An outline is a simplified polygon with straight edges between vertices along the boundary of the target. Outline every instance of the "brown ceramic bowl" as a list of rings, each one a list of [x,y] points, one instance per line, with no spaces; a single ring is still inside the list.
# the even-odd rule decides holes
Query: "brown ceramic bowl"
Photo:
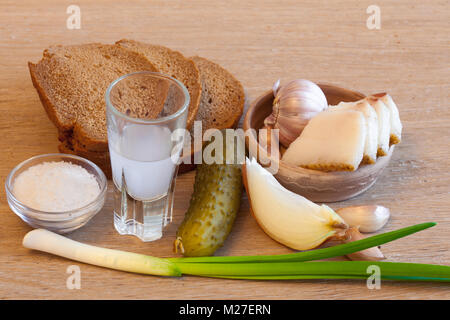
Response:
[[[389,162],[395,146],[391,146],[388,155],[378,158],[375,164],[369,165],[361,165],[356,171],[350,172],[324,172],[297,167],[286,163],[278,159],[269,159],[272,161],[278,161],[278,172],[274,175],[280,183],[286,188],[315,202],[332,202],[345,200],[360,194],[370,188],[375,182],[378,177]],[[272,91],[270,90],[255,100],[251,105],[246,113],[243,126],[244,130],[253,129],[257,130],[263,127],[264,119],[271,113],[274,96]],[[342,101],[356,101],[364,98],[364,94],[327,84],[318,84],[323,91],[330,105],[335,105]],[[257,143],[257,136],[252,132],[247,140],[247,148],[249,143]],[[262,161],[258,160],[261,163],[269,163],[267,158]],[[258,143],[258,153],[261,157],[260,145]]]

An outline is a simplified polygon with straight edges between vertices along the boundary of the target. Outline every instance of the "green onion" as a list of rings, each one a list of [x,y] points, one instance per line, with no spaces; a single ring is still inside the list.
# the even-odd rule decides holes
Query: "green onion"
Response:
[[[74,260],[103,267],[130,272],[164,276],[180,276],[184,274],[209,277],[233,279],[268,280],[311,279],[367,279],[370,275],[367,268],[374,265],[380,267],[380,278],[388,280],[413,281],[450,281],[450,266],[407,263],[360,261],[331,261],[309,262],[303,261],[322,259],[355,252],[400,238],[435,225],[435,223],[425,223],[378,235],[368,238],[339,246],[285,255],[263,256],[186,258],[170,258],[166,259],[122,251],[97,247],[77,242],[43,229],[38,229],[31,231],[24,237],[23,245],[28,248],[43,251]]]
[[[371,274],[361,275],[329,275],[325,274],[321,275],[309,275],[301,275],[267,276],[214,276],[214,278],[228,279],[245,280],[308,280],[315,279],[328,280],[341,279],[345,280],[358,279],[367,279]],[[380,280],[405,281],[415,281],[438,282],[448,282],[448,279],[435,278],[417,277],[404,277],[398,276],[394,277],[384,276],[380,276]]]
[[[168,260],[176,263],[180,262],[187,263],[189,262],[198,263],[202,262],[207,263],[222,263],[227,262],[231,263],[254,262],[296,262],[318,260],[341,256],[383,244],[406,236],[437,225],[433,222],[428,223],[423,223],[393,231],[380,234],[352,242],[331,247],[289,254],[277,255],[238,256],[219,256],[201,257],[179,258],[168,258]]]
[[[367,279],[369,275],[360,276],[344,275],[346,276],[329,274],[317,275],[310,275],[306,274],[304,275],[293,275],[271,276],[214,276],[214,278],[228,279],[245,280],[304,280],[319,279],[324,280],[343,279],[345,280],[350,279]]]
[[[302,278],[311,276],[315,276],[323,278],[329,278],[329,276],[337,276],[350,279],[357,277],[367,278],[371,273],[367,271],[369,266],[378,266],[380,269],[380,275],[381,279],[400,280],[414,280],[437,281],[450,282],[450,266],[408,263],[386,262],[360,261],[322,261],[320,262],[282,262],[260,263],[216,263],[212,264],[200,263],[176,263],[180,271],[184,274],[211,277],[221,277],[228,276],[237,279],[271,279],[276,280]]]

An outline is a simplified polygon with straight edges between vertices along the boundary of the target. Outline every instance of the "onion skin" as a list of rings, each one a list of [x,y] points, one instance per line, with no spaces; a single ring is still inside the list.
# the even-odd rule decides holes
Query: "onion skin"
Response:
[[[287,148],[301,133],[304,128],[311,118],[328,107],[327,100],[322,90],[314,83],[308,80],[300,79],[291,81],[282,87],[274,86],[274,92],[275,98],[273,104],[272,114],[265,119],[264,124],[269,127],[280,130],[279,137],[280,143]]]

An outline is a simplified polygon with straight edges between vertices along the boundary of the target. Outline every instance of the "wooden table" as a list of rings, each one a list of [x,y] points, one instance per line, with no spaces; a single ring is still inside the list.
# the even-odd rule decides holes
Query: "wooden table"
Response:
[[[81,30],[66,29],[67,8],[73,1],[42,0],[38,2],[3,0],[0,6],[0,107],[0,175],[3,182],[10,170],[18,163],[34,155],[57,151],[57,133],[44,112],[29,76],[27,62],[40,60],[43,49],[52,44],[74,44],[90,42],[111,43],[124,37],[165,45],[181,51],[188,56],[197,54],[218,62],[234,74],[244,85],[249,102],[270,87],[276,79],[304,78],[319,82],[326,82],[368,93],[389,91],[399,106],[404,126],[404,140],[397,148],[390,164],[373,188],[352,200],[330,205],[335,208],[356,204],[381,204],[391,208],[392,218],[385,231],[432,220],[438,223],[436,227],[383,246],[383,251],[390,261],[450,264],[450,219],[449,215],[450,149],[449,68],[450,64],[449,31],[450,14],[447,1],[376,1],[381,10],[381,30],[369,30],[366,25],[368,1],[205,1],[75,1],[81,7]],[[23,236],[31,229],[9,210],[4,192],[0,194],[0,298],[36,298],[79,299],[84,298],[191,299],[375,299],[450,298],[449,286],[444,284],[383,282],[380,290],[368,290],[365,281],[301,281],[271,282],[219,280],[193,277],[163,278],[125,273],[100,268],[25,249],[21,244]],[[121,236],[113,229],[111,193],[104,208],[88,225],[68,236],[73,239],[96,245],[165,257],[173,256],[172,245],[176,230],[187,208],[192,189],[194,172],[178,177],[174,214],[176,220],[167,230],[163,239],[152,243],[144,243],[131,236]],[[267,254],[287,253],[291,251],[272,240],[261,231],[250,214],[247,198],[243,195],[242,206],[232,232],[218,255]],[[81,267],[81,290],[66,289],[67,267],[74,264]]]

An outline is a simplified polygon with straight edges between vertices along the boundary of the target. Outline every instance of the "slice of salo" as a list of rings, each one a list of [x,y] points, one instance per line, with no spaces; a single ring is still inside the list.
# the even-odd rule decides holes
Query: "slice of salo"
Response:
[[[365,141],[363,158],[362,162],[364,163],[371,164],[375,163],[377,155],[378,143],[378,117],[376,112],[372,106],[365,100],[361,100],[356,102],[342,102],[335,106],[330,106],[327,110],[333,111],[346,110],[352,110],[362,112],[365,118],[366,122],[366,139]]]
[[[389,150],[390,132],[390,113],[387,107],[380,99],[371,97],[366,97],[365,100],[373,107],[377,114],[378,122],[378,145],[377,156],[383,156],[387,155]]]
[[[400,143],[401,139],[402,125],[400,118],[399,111],[395,103],[390,95],[386,93],[380,93],[372,95],[373,98],[380,99],[386,106],[389,110],[390,114],[390,145]]]
[[[342,110],[340,111],[325,111],[320,113],[310,120],[300,135],[289,147],[283,155],[282,160],[290,164],[310,169],[325,171],[353,171],[357,169],[363,158],[364,147],[366,138],[366,122],[362,112],[351,110]]]

